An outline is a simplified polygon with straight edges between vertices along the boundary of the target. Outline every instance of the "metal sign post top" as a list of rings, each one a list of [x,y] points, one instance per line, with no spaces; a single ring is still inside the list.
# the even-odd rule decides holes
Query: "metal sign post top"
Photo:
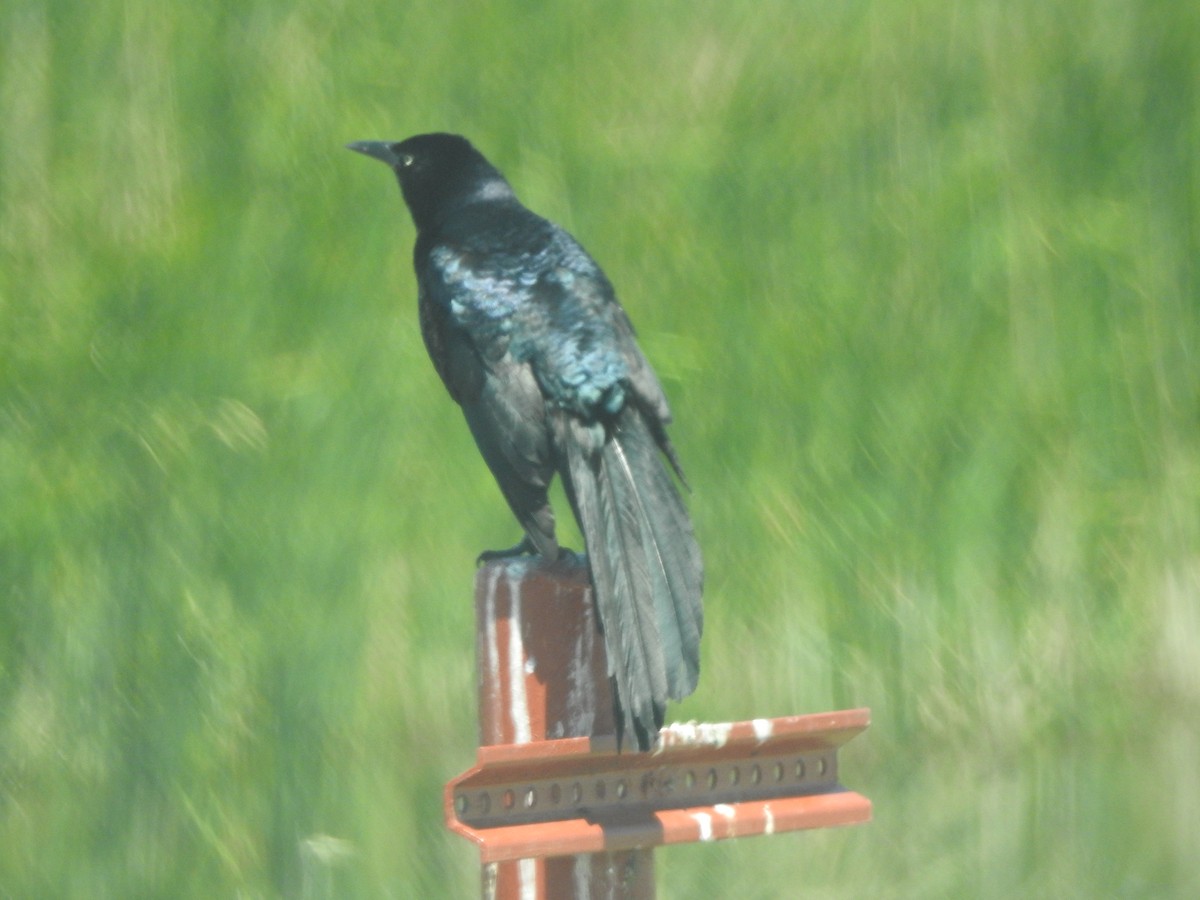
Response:
[[[474,766],[445,785],[444,810],[447,826],[479,847],[486,896],[653,896],[653,846],[862,823],[871,819],[871,801],[838,783],[838,748],[870,725],[868,709],[723,723],[682,723],[663,728],[651,752],[617,751],[603,639],[593,609],[585,560],[567,559],[553,563],[520,559],[491,562],[476,573],[476,598],[480,742]],[[580,878],[591,886],[580,893]]]

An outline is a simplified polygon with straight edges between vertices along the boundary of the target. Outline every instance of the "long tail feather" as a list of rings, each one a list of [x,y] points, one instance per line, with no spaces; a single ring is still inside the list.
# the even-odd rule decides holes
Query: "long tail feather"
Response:
[[[648,749],[662,724],[667,700],[684,698],[695,689],[699,671],[699,643],[702,630],[702,563],[688,515],[654,438],[638,410],[627,407],[610,431],[572,419],[564,425],[570,432],[559,445],[565,447],[567,487],[585,539],[601,623],[605,633],[610,675],[615,682],[619,732],[633,733],[640,749]]]

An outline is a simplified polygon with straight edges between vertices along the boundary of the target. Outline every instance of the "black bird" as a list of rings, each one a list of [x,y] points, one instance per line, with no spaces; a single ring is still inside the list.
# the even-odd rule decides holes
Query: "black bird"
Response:
[[[422,334],[433,363],[451,396],[459,403],[478,446],[526,535],[515,548],[482,553],[481,560],[534,552],[552,561],[560,555],[547,488],[558,471],[584,537],[614,691],[618,739],[632,731],[639,749],[649,749],[663,721],[667,701],[692,694],[698,680],[702,611],[702,562],[689,517],[665,462],[687,485],[665,428],[671,417],[662,387],[635,340],[633,328],[602,269],[568,232],[525,208],[501,173],[462,136],[435,132],[396,142],[360,142],[347,145],[392,167],[417,230],[414,257]]]

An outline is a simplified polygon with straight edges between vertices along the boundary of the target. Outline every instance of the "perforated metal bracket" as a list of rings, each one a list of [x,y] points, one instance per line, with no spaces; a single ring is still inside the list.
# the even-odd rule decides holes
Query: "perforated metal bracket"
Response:
[[[869,726],[869,709],[716,724],[676,724],[663,729],[653,752],[617,752],[614,741],[579,738],[479,747],[476,766],[446,784],[444,797],[447,826],[479,845],[482,862],[614,851],[859,823],[870,820],[870,800],[841,786],[838,780],[837,748]]]

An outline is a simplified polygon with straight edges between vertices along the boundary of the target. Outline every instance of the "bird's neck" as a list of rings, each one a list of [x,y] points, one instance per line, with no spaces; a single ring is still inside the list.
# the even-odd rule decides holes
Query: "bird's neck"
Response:
[[[400,179],[402,191],[415,223],[420,231],[434,228],[472,204],[516,199],[513,190],[501,173],[481,157],[472,164],[465,164],[455,171],[436,179],[406,183],[405,179]]]
[[[518,203],[515,193],[502,177],[471,184],[469,189],[441,195],[432,203],[422,203],[418,197],[408,202],[414,222],[420,232],[432,233],[441,231],[465,215],[469,218],[477,208]]]

